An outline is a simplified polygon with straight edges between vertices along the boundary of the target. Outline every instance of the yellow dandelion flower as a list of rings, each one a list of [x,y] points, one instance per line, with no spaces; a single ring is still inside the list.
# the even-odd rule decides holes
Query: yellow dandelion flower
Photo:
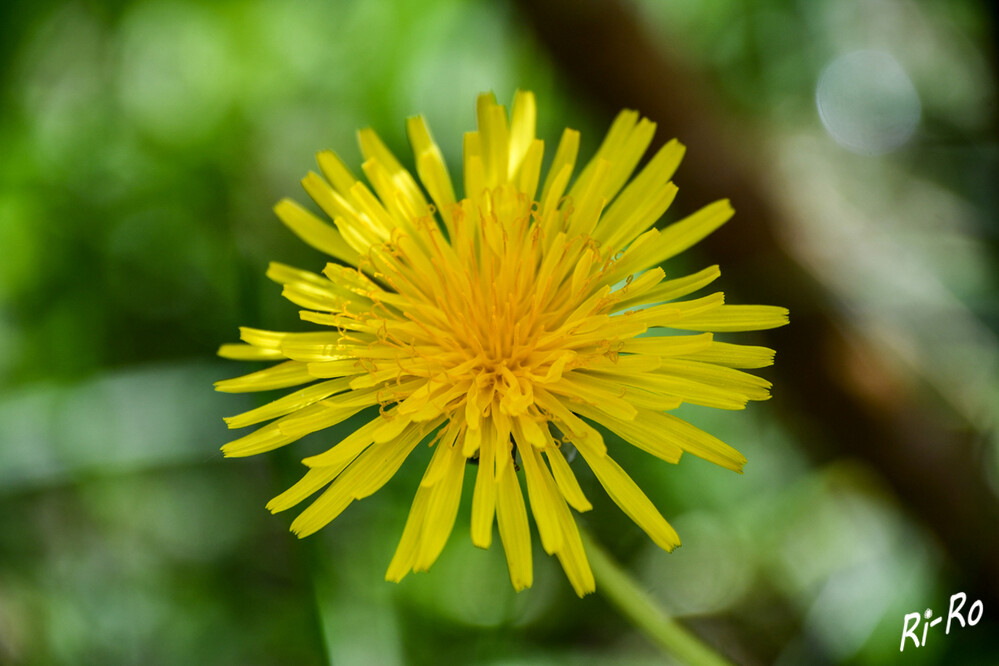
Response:
[[[725,304],[722,293],[679,301],[719,277],[718,266],[669,280],[659,264],[694,244],[732,217],[730,202],[722,199],[661,230],[653,227],[677,193],[671,178],[685,150],[675,139],[661,148],[634,179],[630,178],[653,138],[655,124],[628,110],[618,115],[598,151],[573,180],[580,134],[565,129],[546,177],[540,178],[544,143],[535,136],[536,102],[531,92],[517,92],[510,114],[488,94],[477,99],[477,130],[464,136],[464,198],[458,199],[440,151],[421,116],[406,121],[419,183],[369,128],[359,133],[367,184],[355,178],[332,151],[318,153],[320,175],[311,171],[302,182],[309,195],[333,221],[332,226],[289,199],[276,204],[276,215],[305,242],[333,257],[320,275],[274,262],[266,273],[301,310],[301,319],[323,327],[315,332],[293,333],[241,328],[242,344],[222,345],[220,356],[242,360],[280,361],[269,368],[215,384],[218,391],[257,391],[307,385],[295,392],[225,421],[234,428],[272,421],[221,448],[226,456],[247,456],[275,449],[378,405],[378,414],[324,453],[307,458],[304,478],[267,504],[271,512],[284,511],[326,488],[290,525],[300,538],[318,531],[355,501],[373,494],[387,482],[421,441],[435,448],[385,578],[394,581],[433,565],[453,529],[465,475],[474,474],[470,535],[476,547],[490,547],[495,517],[515,589],[532,585],[531,538],[523,492],[524,483],[543,549],[558,558],[578,595],[594,590],[594,581],[570,507],[583,513],[591,508],[560,446],[571,441],[611,499],[661,547],[671,551],[681,540],[654,505],[612,457],[595,423],[666,462],[677,463],[684,451],[739,472],[745,457],[726,444],[667,412],[685,402],[732,410],[769,397],[769,382],[740,370],[770,365],[772,350],[715,341],[711,332],[758,330],[786,325],[789,313],[781,307]],[[672,329],[695,334],[643,336],[654,329]]]

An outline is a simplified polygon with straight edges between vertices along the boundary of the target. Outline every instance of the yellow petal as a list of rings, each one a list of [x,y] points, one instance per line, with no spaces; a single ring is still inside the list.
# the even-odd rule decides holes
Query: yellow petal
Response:
[[[789,311],[785,308],[776,306],[754,305],[724,305],[716,309],[669,324],[671,328],[690,330],[721,332],[764,330],[783,326],[789,324]]]
[[[613,165],[608,160],[596,158],[593,164],[586,187],[579,187],[579,181],[574,187],[568,197],[575,197],[566,205],[571,207],[567,232],[570,237],[581,235],[589,236],[593,232],[607,199],[604,195]]]
[[[476,132],[466,132],[463,141],[463,157],[465,198],[473,200],[477,200],[488,186],[480,135]]]
[[[641,528],[662,548],[669,551],[681,544],[679,538],[675,531],[666,521],[648,498],[619,465],[608,456],[600,454],[585,443],[577,444],[580,452],[611,499]]]
[[[471,524],[471,537],[474,545],[480,548],[487,548],[491,545],[493,519],[495,511],[496,499],[496,484],[494,470],[494,440],[490,421],[484,421],[482,427],[483,432],[479,449],[478,467],[473,497]]]
[[[678,463],[684,450],[675,443],[666,440],[659,431],[649,425],[643,419],[624,420],[588,405],[577,405],[576,409],[585,416],[603,425],[620,436],[628,442],[669,463]]]
[[[650,258],[650,264],[658,264],[676,255],[694,245],[730,219],[735,214],[728,199],[723,199],[710,204],[693,214],[667,227],[658,238]]]
[[[375,444],[364,453],[374,459],[363,471],[359,471],[356,479],[352,479],[354,499],[362,499],[377,492],[396,472],[423,437],[441,423],[444,419],[436,419],[425,424],[412,424],[395,439],[383,444]]]
[[[558,519],[563,531],[563,546],[556,554],[576,594],[580,597],[595,591],[595,580],[586,556],[577,526],[567,508],[558,511]]]
[[[426,487],[419,486],[407,519],[402,536],[386,573],[386,580],[392,582],[400,582],[412,569],[417,556],[417,550],[419,546],[421,531],[424,524],[432,490]]]
[[[663,372],[637,373],[617,372],[609,366],[605,366],[598,370],[591,371],[595,378],[609,380],[664,396],[664,406],[660,409],[669,409],[677,407],[674,400],[711,407],[730,410],[742,410],[750,398],[744,391],[715,385],[685,376],[679,376]]]
[[[773,385],[767,380],[742,371],[709,363],[684,359],[662,359],[658,373],[687,378],[744,396],[750,400],[766,400],[770,398],[769,388]]]
[[[403,167],[372,129],[368,128],[357,133],[362,153],[366,160],[375,160],[383,166],[390,176],[396,188],[416,210],[422,211],[426,209],[427,203],[411,174]]]
[[[626,146],[628,139],[633,133],[640,118],[638,112],[631,110],[622,110],[616,117],[596,153],[583,169],[569,193],[570,198],[577,198],[580,192],[588,188],[593,177],[598,161],[603,160],[612,163],[616,161],[618,156]]]
[[[334,466],[310,468],[302,478],[288,489],[274,498],[267,504],[266,508],[273,513],[278,513],[296,505],[331,482],[352,462],[354,458],[349,458]]]
[[[665,441],[673,443],[688,452],[718,465],[740,473],[746,461],[744,456],[727,444],[681,419],[672,415],[644,410],[640,410],[639,418],[645,427],[656,430]]]
[[[606,382],[602,382],[594,376],[574,372],[564,376],[560,382],[549,385],[548,390],[552,392],[574,400],[599,406],[600,410],[617,414],[621,419],[628,420],[633,419],[637,413],[636,408],[631,404],[622,398],[624,392],[616,393],[610,389]]]
[[[394,441],[370,446],[349,466],[313,504],[308,507],[292,522],[291,530],[300,537],[304,537],[320,529],[338,516],[352,501],[369,496],[382,487],[395,473],[422,438],[425,430],[416,425],[412,425]]]
[[[333,186],[341,196],[346,196],[349,192],[351,187],[358,181],[333,151],[322,151],[317,154],[317,162],[323,175]]]
[[[509,179],[513,179],[516,173],[522,169],[522,163],[530,148],[535,144],[536,120],[537,113],[535,96],[532,92],[519,90],[515,94],[511,112],[511,119],[509,147]],[[533,198],[534,192],[521,189],[529,198]],[[540,154],[537,161],[540,167]]]
[[[497,480],[497,492],[496,513],[500,534],[507,560],[512,584],[517,591],[531,586],[533,581],[533,570],[530,537],[525,506],[521,489],[517,476],[511,465],[507,465]]]
[[[621,352],[662,356],[686,356],[690,357],[709,348],[713,343],[712,333],[703,333],[695,335],[658,336],[628,339],[621,342]]]
[[[602,454],[607,451],[601,434],[571,412],[564,402],[544,389],[536,388],[535,393],[538,406],[550,413],[562,431],[574,442],[585,442],[594,450]]]
[[[544,550],[550,555],[561,549],[563,540],[562,528],[558,521],[556,504],[564,501],[558,492],[546,466],[541,462],[539,453],[531,443],[525,443],[518,447],[524,465],[525,475],[532,510]],[[518,443],[523,440],[518,436]]]
[[[509,131],[506,111],[503,106],[497,105],[492,94],[484,94],[479,96],[477,105],[478,133],[480,137],[487,186],[492,188],[507,182],[510,156],[509,141]]]
[[[421,180],[446,222],[450,219],[450,208],[456,201],[453,185],[442,154],[439,148],[432,138],[428,128],[423,118],[418,116],[407,119],[407,130],[416,158],[417,172]]]
[[[671,181],[661,186],[629,210],[627,216],[614,231],[609,234],[605,242],[607,247],[617,249],[623,246],[653,225],[666,211],[675,199],[678,189]]]
[[[290,387],[313,381],[316,377],[310,374],[306,364],[293,361],[287,361],[266,369],[231,379],[218,381],[214,385],[216,390],[222,392],[242,392],[259,391]]]
[[[378,416],[351,433],[332,448],[320,454],[306,458],[301,462],[310,467],[332,467],[353,459],[373,442],[374,432],[384,424],[386,419],[382,416]]]
[[[569,465],[559,447],[554,444],[544,451],[559,490],[562,495],[570,505],[578,511],[583,512],[591,510],[592,506],[585,496]]]
[[[553,209],[563,194],[570,178],[577,158],[580,138],[579,132],[566,128],[562,135],[543,187],[541,196],[539,200],[542,204],[541,212]]]
[[[358,252],[347,243],[337,229],[324,222],[293,201],[287,198],[280,201],[274,208],[275,213],[294,233],[306,243],[318,250],[355,266],[359,258]]]
[[[453,529],[461,496],[466,460],[459,447],[445,447],[446,469],[444,475],[433,487],[421,536],[418,554],[413,566],[416,571],[426,571],[437,559]]]
[[[635,214],[667,184],[679,165],[685,151],[684,146],[674,139],[662,147],[644,168],[638,176],[632,180],[616,199],[602,218],[597,237],[611,247],[624,246],[649,227],[642,228],[637,222],[628,222],[636,218]],[[649,226],[657,220],[648,221]]]
[[[603,194],[608,200],[614,198],[625,184],[644,155],[655,134],[656,124],[646,118],[641,118],[628,135],[613,152],[606,159],[612,161],[613,167]]]
[[[724,303],[724,295],[720,292],[700,298],[687,301],[676,301],[653,306],[643,309],[631,311],[625,314],[634,321],[638,321],[646,324],[651,327],[658,327],[681,328],[681,324],[695,319],[705,313],[721,308]]]
[[[529,416],[521,416],[513,419],[515,431],[519,429],[522,437],[525,442],[539,448],[545,448],[548,444],[549,439],[545,434],[538,422]]]
[[[536,194],[539,181],[543,155],[543,142],[535,139],[530,145],[515,175],[514,183],[518,191],[524,194],[529,200],[533,200]]]
[[[666,281],[653,288],[629,298],[620,302],[615,309],[622,310],[640,303],[650,304],[655,303],[661,303],[685,296],[708,285],[720,276],[719,266],[711,266],[703,270],[691,275]]]
[[[348,358],[349,359],[327,361],[311,362],[306,364],[308,371],[313,378],[333,378],[365,374],[367,371],[356,359]]]
[[[772,365],[775,357],[775,351],[766,347],[726,343],[714,341],[708,346],[685,354],[685,358],[735,368],[760,368]]]
[[[283,358],[280,350],[263,348],[244,344],[234,344],[230,343],[221,345],[217,353],[221,357],[234,360],[249,361],[266,361],[279,360]]]
[[[342,194],[335,189],[321,176],[313,171],[309,171],[302,179],[301,183],[306,192],[321,209],[332,219],[343,217],[353,218],[357,216],[357,211],[348,198],[350,193]]]
[[[224,419],[229,428],[240,428],[288,414],[348,389],[349,385],[349,378],[343,378],[317,383],[271,402],[238,415],[230,417]]]

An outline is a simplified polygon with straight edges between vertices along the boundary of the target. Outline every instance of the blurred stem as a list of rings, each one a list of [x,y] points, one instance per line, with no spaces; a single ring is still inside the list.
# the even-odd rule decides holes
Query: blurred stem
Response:
[[[294,539],[293,551],[297,570],[304,572],[306,589],[302,589],[303,595],[311,594],[315,609],[312,635],[325,658],[327,664],[333,665],[331,623],[327,609],[334,585],[324,556],[318,549],[318,539]],[[280,490],[289,487],[299,478],[301,466],[295,456],[285,446],[276,457],[276,467],[280,481],[277,486]]]
[[[597,584],[597,591],[605,596],[629,621],[652,641],[681,663],[694,666],[707,665],[714,666],[730,664],[727,660],[718,654],[666,613],[625,569],[620,566],[585,530],[579,529]]]
[[[300,551],[307,563],[308,573],[315,604],[315,619],[318,626],[319,638],[322,645],[323,653],[326,657],[326,663],[332,666],[334,662],[332,648],[334,638],[331,631],[332,625],[328,610],[334,586],[317,550],[317,540],[303,540],[298,543]]]

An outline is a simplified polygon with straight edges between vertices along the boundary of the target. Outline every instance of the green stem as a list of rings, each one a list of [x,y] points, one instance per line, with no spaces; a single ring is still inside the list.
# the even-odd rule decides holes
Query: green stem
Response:
[[[626,570],[613,560],[611,556],[581,528],[581,535],[597,584],[597,590],[607,598],[637,628],[651,640],[682,664],[712,666],[725,665],[730,663],[666,613]]]

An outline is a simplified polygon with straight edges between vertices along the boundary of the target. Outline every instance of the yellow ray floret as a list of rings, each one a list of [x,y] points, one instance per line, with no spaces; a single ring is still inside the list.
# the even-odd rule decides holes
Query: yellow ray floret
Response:
[[[466,476],[472,476],[471,540],[487,549],[497,528],[514,588],[523,589],[533,582],[530,512],[545,552],[558,558],[574,591],[581,596],[594,590],[594,579],[573,513],[592,509],[564,451],[573,445],[611,499],[659,546],[670,551],[681,541],[652,501],[613,458],[624,441],[670,464],[686,452],[740,473],[746,461],[735,449],[668,412],[686,403],[733,410],[770,397],[770,382],[744,371],[773,364],[772,349],[717,340],[714,333],[762,330],[787,324],[787,309],[772,306],[728,304],[721,293],[688,297],[720,278],[718,266],[679,276],[658,265],[700,241],[734,215],[729,200],[719,200],[660,230],[654,226],[678,193],[672,179],[686,150],[676,139],[663,145],[639,172],[635,173],[654,138],[655,124],[632,110],[619,114],[594,156],[578,169],[580,134],[568,128],[560,137],[548,173],[542,173],[545,145],[537,136],[537,104],[531,92],[517,92],[510,113],[487,93],[476,104],[477,129],[463,140],[462,199],[458,196],[442,154],[422,117],[405,123],[416,166],[415,178],[371,129],[360,131],[363,182],[330,150],[317,154],[318,168],[303,179],[303,186],[328,221],[287,198],[274,207],[279,218],[305,242],[333,259],[318,274],[273,262],[266,273],[317,330],[295,333],[242,328],[241,343],[222,345],[219,355],[239,361],[279,361],[269,368],[215,384],[227,393],[296,387],[292,393],[225,420],[232,429],[269,422],[222,447],[226,456],[245,456],[272,450],[361,414],[367,421],[328,450],[303,460],[308,469],[300,481],[268,503],[270,511],[284,511],[320,493],[290,526],[298,536],[310,535],[386,484],[422,441],[434,448],[385,578],[394,582],[434,564],[453,530]]]

